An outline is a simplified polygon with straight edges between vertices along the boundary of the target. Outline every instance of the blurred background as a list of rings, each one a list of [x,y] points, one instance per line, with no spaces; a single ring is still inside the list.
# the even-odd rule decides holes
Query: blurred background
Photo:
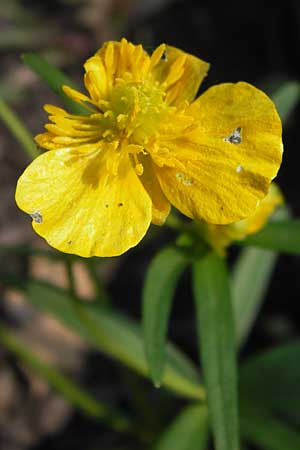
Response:
[[[107,40],[125,37],[135,43],[142,43],[149,52],[162,42],[181,48],[211,63],[211,69],[199,92],[216,83],[243,80],[254,84],[271,94],[284,81],[300,79],[300,3],[294,0],[287,0],[272,6],[256,0],[243,2],[229,1],[225,5],[220,1],[123,0],[0,0],[0,96],[14,109],[33,135],[42,131],[46,116],[42,109],[44,103],[60,104],[60,99],[21,62],[21,53],[35,51],[63,70],[81,87],[84,61]],[[0,287],[0,320],[9,326],[28,348],[87,388],[94,398],[104,399],[110,404],[120,406],[136,415],[136,421],[154,431],[161,429],[181,406],[182,402],[163,390],[155,390],[152,385],[118,363],[94,351],[80,338],[49,316],[38,312],[25,301],[22,293],[4,282]],[[132,435],[116,433],[100,421],[91,419],[74,408],[50,387],[46,380],[38,376],[0,343],[0,450],[123,449],[140,449],[145,447]],[[55,258],[48,258],[27,249],[50,250],[47,246],[31,229],[30,219],[15,207],[14,196],[16,181],[28,163],[28,155],[0,122],[0,281],[13,274],[19,277],[33,276],[53,283],[64,288],[68,287],[66,264]],[[77,293],[88,301],[94,298],[99,287],[94,285],[91,274],[96,274],[111,297],[114,306],[131,317],[140,320],[140,295],[146,268],[156,251],[175,237],[169,229],[153,227],[141,245],[119,258],[92,261],[89,268],[78,258],[73,262]],[[286,342],[297,335],[300,288],[297,279],[300,267],[300,258],[282,255],[278,261],[266,299],[251,334],[242,351],[241,358],[273,345]],[[300,156],[300,109],[297,105],[284,126],[284,161],[277,180],[294,215],[300,216]],[[169,334],[171,339],[197,362],[198,357],[193,308],[187,272],[182,278],[177,290]]]

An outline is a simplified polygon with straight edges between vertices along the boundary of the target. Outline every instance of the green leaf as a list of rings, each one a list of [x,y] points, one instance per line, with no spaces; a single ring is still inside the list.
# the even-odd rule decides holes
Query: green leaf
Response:
[[[155,385],[160,385],[163,377],[166,354],[166,342],[167,326],[171,308],[171,304],[178,279],[181,274],[186,267],[189,261],[188,257],[181,251],[174,247],[168,247],[159,252],[152,261],[147,272],[143,292],[143,324],[145,347],[146,356],[149,367],[151,377]]]
[[[235,321],[237,342],[238,346],[242,345],[247,337],[261,305],[263,301],[272,273],[276,263],[277,257],[276,253],[268,250],[253,248],[247,248],[242,250],[234,266],[232,276],[232,293]]]
[[[269,413],[265,411],[263,407],[252,405],[251,408],[247,407],[242,413],[241,422],[241,432],[243,439],[252,444],[256,445],[263,450],[300,450],[300,433],[296,431]]]
[[[284,345],[274,349],[264,352],[257,356],[251,358],[242,365],[240,376],[240,393],[243,398],[254,401],[280,414],[296,424],[300,426],[300,381],[300,342],[295,343]]]
[[[292,220],[288,220],[275,222],[269,222],[262,230],[255,234],[248,236],[245,240],[236,242],[236,244],[242,245],[253,246],[284,252],[295,254],[300,254],[300,219],[296,219]]]
[[[210,253],[194,263],[193,272],[193,283],[197,314],[197,324],[199,339],[200,352],[207,394],[208,407],[211,425],[217,450],[239,450],[237,391],[237,374],[235,350],[236,346],[233,315],[230,292],[230,285],[225,263],[216,253]]]
[[[65,291],[37,280],[27,280],[27,297],[36,307],[52,315],[86,340],[97,349],[111,357],[115,358],[144,376],[148,376],[147,366],[144,354],[141,330],[135,322],[113,311],[105,309],[97,303],[88,304],[74,299]],[[189,398],[204,399],[204,389],[199,380],[198,374],[192,362],[173,346],[169,345],[167,349],[167,361],[163,385],[181,395]]]
[[[22,55],[23,62],[43,80],[47,83],[52,90],[60,96],[69,110],[75,114],[87,114],[86,109],[81,106],[77,103],[72,100],[63,92],[62,87],[63,85],[67,85],[71,87],[76,88],[72,80],[57,68],[38,55],[33,53],[26,53]]]
[[[96,401],[86,392],[70,379],[63,375],[56,369],[48,365],[35,355],[17,338],[2,324],[0,326],[0,340],[3,345],[43,378],[55,389],[62,394],[64,398],[77,407],[83,412],[88,415],[108,421],[115,430],[126,430],[130,427],[127,419],[104,404]]]
[[[8,105],[0,97],[0,118],[8,129],[10,130],[13,135],[19,142],[23,147],[30,159],[36,158],[40,154],[35,144],[32,136],[27,130],[22,122]]]
[[[187,406],[163,434],[154,450],[205,450],[207,445],[208,435],[208,427],[207,408],[205,404],[200,405],[193,405]]]
[[[289,81],[291,82],[286,82],[277,90],[275,92],[272,96],[274,102],[278,110],[280,116],[283,122],[287,121],[290,115],[298,104],[299,100],[300,92],[300,87],[299,83],[294,81]]]

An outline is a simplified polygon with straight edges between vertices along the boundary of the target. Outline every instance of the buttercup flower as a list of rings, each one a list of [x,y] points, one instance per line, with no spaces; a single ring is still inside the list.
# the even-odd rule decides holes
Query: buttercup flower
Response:
[[[224,225],[202,224],[202,234],[207,242],[219,253],[223,255],[225,252],[225,248],[234,241],[242,240],[247,236],[255,233],[265,226],[268,220],[274,212],[276,208],[284,203],[284,198],[278,186],[274,183],[272,183],[267,195],[261,202],[253,214],[245,219],[228,225]]]
[[[84,81],[88,96],[64,85],[64,92],[86,109],[88,115],[73,115],[58,107],[45,105],[51,124],[46,125],[46,132],[36,137],[37,144],[48,150],[32,162],[18,181],[16,199],[18,206],[32,216],[34,230],[46,239],[50,245],[62,251],[83,256],[113,256],[121,254],[138,243],[144,236],[151,222],[159,225],[164,223],[172,204],[188,217],[215,224],[226,224],[238,221],[253,214],[260,200],[266,196],[271,180],[276,176],[282,157],[281,123],[273,103],[264,93],[245,82],[221,84],[210,88],[194,101],[198,89],[209,68],[207,63],[176,48],[162,44],[149,56],[140,44],[136,46],[122,38],[121,42],[108,42],[85,63]]]

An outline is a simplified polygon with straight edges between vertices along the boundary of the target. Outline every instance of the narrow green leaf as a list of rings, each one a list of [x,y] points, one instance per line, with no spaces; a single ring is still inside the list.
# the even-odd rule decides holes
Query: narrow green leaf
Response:
[[[143,327],[144,333],[145,351],[151,377],[155,385],[160,385],[163,377],[166,353],[166,342],[167,326],[173,297],[177,282],[179,277],[187,265],[189,261],[186,255],[181,251],[174,247],[168,247],[159,252],[152,261],[147,272],[143,292]]]
[[[252,444],[256,445],[263,450],[300,450],[300,433],[296,431],[264,410],[263,407],[254,405],[251,409],[246,409],[243,413],[241,419],[241,432],[243,439]]]
[[[236,244],[249,246],[253,246],[284,252],[295,254],[300,254],[300,219],[295,219],[293,220],[278,221],[268,223],[262,230],[255,234],[248,236],[245,240],[236,242]]]
[[[300,90],[300,86],[299,82],[294,81],[285,82],[285,83],[271,96],[276,106],[280,116],[283,122],[287,121],[290,115],[298,104],[299,102]]]
[[[28,279],[27,286],[27,297],[38,308],[54,316],[60,321],[87,340],[95,347],[109,356],[114,358],[145,376],[149,376],[143,348],[142,334],[138,325],[133,321],[113,311],[103,308],[98,303],[88,304],[72,298],[67,292],[42,282]],[[173,346],[169,345],[167,349],[167,360],[165,373],[163,381],[163,385],[183,396],[200,400],[204,398],[204,387],[200,384],[197,370],[189,359]]]
[[[238,346],[242,345],[248,335],[262,303],[274,268],[276,263],[277,257],[276,253],[268,250],[253,248],[244,248],[234,266],[232,276],[232,293],[235,321],[237,342]]]
[[[208,435],[208,417],[206,404],[201,405],[193,405],[187,406],[167,429],[163,434],[154,450],[205,450],[207,447]]]
[[[74,84],[70,78],[53,65],[40,56],[36,54],[32,53],[26,53],[22,55],[23,62],[43,80],[48,84],[51,89],[61,97],[64,102],[71,112],[75,114],[87,114],[86,109],[81,106],[77,103],[72,100],[63,92],[62,87],[63,85],[67,85],[71,87],[75,88]]]
[[[233,268],[232,277],[232,287],[233,303],[237,340],[237,345],[241,346],[247,337],[257,314],[263,301],[277,258],[277,254],[273,251],[256,248],[244,248],[241,252]],[[289,219],[290,215],[289,209],[285,206],[277,209],[270,220],[278,222]]]
[[[200,352],[207,394],[208,407],[211,425],[217,450],[239,450],[237,391],[237,375],[235,348],[236,348],[233,315],[230,292],[230,285],[225,263],[216,253],[210,253],[194,263],[193,272],[193,278],[194,294],[196,302],[197,324],[199,339]]]
[[[26,152],[30,159],[34,159],[36,157],[40,154],[35,144],[32,136],[27,130],[24,125],[21,121],[8,105],[0,97],[0,118],[8,129],[10,130],[13,135],[19,142],[22,146]]]
[[[299,426],[300,424],[300,381],[300,342],[295,343],[281,346],[262,353],[251,358],[243,364],[240,374],[240,389],[241,397],[245,399],[254,401],[258,404],[263,405],[269,409],[274,411]]]
[[[0,340],[3,345],[43,378],[54,388],[63,395],[63,397],[86,414],[98,418],[107,420],[111,424],[114,429],[121,430],[126,430],[130,427],[127,419],[104,404],[96,401],[86,392],[70,379],[60,373],[58,370],[44,362],[25,347],[23,343],[10,332],[2,323],[0,326]]]

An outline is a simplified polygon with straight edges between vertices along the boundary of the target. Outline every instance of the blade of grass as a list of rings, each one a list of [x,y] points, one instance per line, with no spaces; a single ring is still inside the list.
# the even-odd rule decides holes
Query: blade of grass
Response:
[[[63,85],[67,85],[71,87],[76,88],[74,84],[70,78],[53,65],[40,56],[36,54],[32,53],[24,53],[22,57],[23,62],[43,80],[47,83],[50,88],[61,97],[65,104],[69,109],[69,110],[75,114],[85,115],[87,114],[87,110],[72,100],[63,92],[62,87]]]
[[[120,361],[143,376],[148,376],[148,371],[143,349],[143,342],[140,328],[135,322],[116,312],[102,307],[97,303],[88,304],[78,299],[73,299],[69,293],[41,281],[31,280],[19,280],[19,288],[26,291],[28,300],[39,309],[52,315],[86,340],[94,347],[111,357]],[[204,388],[200,383],[198,373],[192,362],[182,353],[172,345],[167,345],[167,360],[165,374],[162,384],[179,395],[189,398],[203,400],[205,396]],[[18,281],[15,276],[11,281],[14,286],[18,288]],[[7,276],[5,282],[10,282]]]
[[[208,436],[208,419],[207,408],[205,404],[200,405],[190,405],[186,407],[166,430],[162,435],[158,443],[155,447],[155,450],[205,450],[207,446]]]
[[[193,284],[196,307],[197,325],[199,340],[200,353],[205,384],[207,391],[207,398],[208,408],[215,444],[217,450],[239,450],[239,442],[238,412],[237,391],[237,371],[236,364],[234,323],[230,291],[230,285],[225,263],[217,254],[211,252],[194,263],[193,272]]]
[[[176,285],[179,277],[187,265],[189,261],[188,257],[181,251],[174,247],[167,247],[158,253],[151,262],[146,275],[143,291],[143,327],[145,351],[151,377],[155,385],[159,386],[162,381],[166,356],[166,338],[168,321],[170,313],[172,300],[174,296]]]
[[[104,404],[94,400],[91,396],[71,380],[61,373],[55,368],[44,362],[25,347],[25,345],[8,330],[2,323],[0,326],[0,340],[4,346],[43,378],[55,389],[62,394],[64,398],[83,412],[88,415],[99,419],[103,419],[111,425],[114,430],[123,431],[130,429],[130,423],[124,416]]]
[[[37,147],[34,142],[33,138],[27,130],[23,124],[17,116],[7,104],[0,97],[0,118],[6,126],[11,132],[14,137],[18,140],[31,160],[35,158],[40,154]]]

